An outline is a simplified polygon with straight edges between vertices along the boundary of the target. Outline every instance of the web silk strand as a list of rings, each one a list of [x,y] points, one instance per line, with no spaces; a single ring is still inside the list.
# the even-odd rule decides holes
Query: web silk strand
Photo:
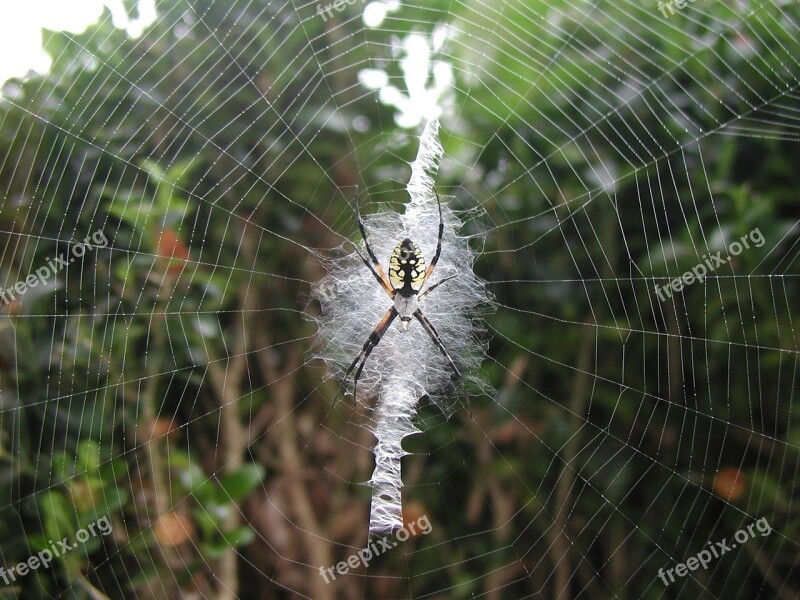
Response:
[[[381,396],[375,431],[377,442],[374,448],[375,468],[370,483],[373,489],[369,530],[370,537],[386,533],[403,526],[402,505],[402,459],[407,453],[402,450],[402,439],[419,431],[412,423],[418,398],[414,386],[410,386],[400,377],[392,376]],[[427,123],[421,136],[417,157],[412,166],[412,173],[406,188],[411,200],[403,222],[410,225],[419,221],[419,205],[434,198],[434,179],[443,151],[439,138],[439,122],[434,119]]]
[[[414,390],[405,385],[401,378],[393,377],[389,381],[381,400],[375,432],[377,442],[374,448],[375,467],[370,484],[373,488],[369,530],[370,537],[388,533],[403,526],[401,489],[402,485],[401,465],[402,459],[407,453],[402,448],[402,439],[419,431],[413,424],[412,420],[415,415],[417,400]]]
[[[485,353],[474,316],[492,303],[484,282],[471,271],[475,258],[468,239],[457,234],[463,223],[444,198],[440,210],[434,185],[443,150],[438,138],[439,122],[433,119],[424,128],[406,189],[410,198],[401,214],[390,211],[362,214],[370,244],[378,258],[385,264],[397,243],[407,237],[417,243],[426,259],[431,262],[437,246],[440,221],[443,225],[442,252],[426,289],[447,278],[446,282],[421,300],[419,306],[436,329],[443,345],[464,377],[457,386],[486,390],[477,372]],[[377,440],[374,447],[375,467],[371,480],[372,500],[369,531],[371,537],[403,527],[401,491],[402,440],[417,431],[412,422],[418,400],[425,395],[449,417],[454,408],[453,368],[420,323],[413,321],[405,332],[394,323],[385,333],[366,361],[359,380],[356,400],[375,407],[372,431]],[[367,252],[362,239],[359,251],[335,257],[327,264],[327,276],[311,291],[322,308],[318,337],[320,355],[338,372],[344,374],[391,302],[360,258]]]

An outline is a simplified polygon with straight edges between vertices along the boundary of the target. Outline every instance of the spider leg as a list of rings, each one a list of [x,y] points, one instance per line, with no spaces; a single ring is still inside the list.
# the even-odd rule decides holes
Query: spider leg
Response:
[[[355,200],[357,220],[359,228],[363,238],[370,261],[368,261],[356,247],[356,251],[363,262],[371,271],[388,295],[394,299],[395,292],[388,279],[380,263],[374,253],[369,243],[364,223],[361,217],[358,198],[358,189],[356,186]]]
[[[447,359],[449,362],[454,372],[453,378],[457,380],[462,380],[462,375],[447,351],[436,330],[432,324],[420,309],[417,309],[413,314],[423,327],[436,346]]]
[[[418,301],[420,300],[439,286],[449,280],[454,278],[458,276],[458,272],[445,278],[433,285],[423,292],[418,296]]]
[[[437,245],[435,253],[426,271],[421,287],[424,286],[427,281],[432,274],[440,256],[441,252],[444,227],[441,204],[438,192],[434,189],[436,196],[439,214],[439,225]]]
[[[354,401],[358,400],[356,394],[358,381],[368,358],[372,351],[378,344],[398,314],[397,310],[392,306],[383,316],[364,344],[362,349],[352,363],[345,374],[344,381],[346,381],[350,374],[360,361],[360,364],[354,377],[354,392],[353,390]]]

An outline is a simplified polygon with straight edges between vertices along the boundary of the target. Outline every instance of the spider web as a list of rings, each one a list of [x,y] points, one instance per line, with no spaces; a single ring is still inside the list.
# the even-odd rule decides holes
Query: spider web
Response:
[[[1,435],[3,560],[7,568],[102,515],[111,515],[115,532],[6,587],[19,598],[49,589],[57,595],[258,597],[349,598],[516,598],[796,597],[797,508],[792,504],[800,441],[793,417],[797,363],[797,177],[800,83],[800,10],[792,2],[670,3],[528,1],[340,4],[344,9],[302,2],[175,2],[160,2],[156,24],[135,41],[114,27],[108,14],[87,33],[48,36],[54,61],[51,76],[7,83],[1,101],[4,290],[101,230],[109,240],[3,308]],[[423,398],[403,463],[403,514],[409,524],[426,517],[432,527],[327,583],[320,573],[367,546],[373,445],[369,410],[351,400],[330,404],[338,387],[313,349],[315,313],[309,290],[324,274],[314,257],[359,239],[351,199],[358,184],[365,214],[402,207],[423,122],[439,117],[444,155],[435,184],[444,200],[466,217],[463,234],[482,240],[475,269],[497,300],[497,311],[485,317],[490,343],[481,373],[498,394],[474,396],[447,417]],[[762,518],[771,528],[665,585],[658,575]],[[666,287],[699,266],[706,271],[679,290]],[[363,323],[364,340],[376,323]]]

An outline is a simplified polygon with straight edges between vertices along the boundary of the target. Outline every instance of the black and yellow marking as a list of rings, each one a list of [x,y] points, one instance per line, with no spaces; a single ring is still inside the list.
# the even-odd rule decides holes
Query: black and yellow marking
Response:
[[[355,368],[353,396],[357,398],[357,385],[368,358],[396,317],[401,316],[402,330],[406,330],[412,316],[416,318],[444,357],[448,360],[453,371],[452,380],[461,380],[461,373],[450,356],[433,325],[417,307],[417,302],[440,285],[457,275],[446,277],[419,294],[432,274],[441,254],[444,224],[440,199],[435,190],[439,216],[438,236],[436,250],[426,270],[425,260],[417,246],[408,237],[399,243],[392,252],[389,262],[388,276],[377,259],[370,245],[365,226],[360,214],[357,187],[355,201],[358,225],[364,241],[368,257],[367,259],[356,246],[356,252],[362,261],[367,266],[394,304],[385,314],[368,338],[358,355],[346,371],[342,386]]]
[[[402,295],[408,296],[418,293],[424,284],[426,271],[424,258],[418,247],[410,239],[406,238],[396,246],[391,255],[389,262],[388,276],[393,289]]]

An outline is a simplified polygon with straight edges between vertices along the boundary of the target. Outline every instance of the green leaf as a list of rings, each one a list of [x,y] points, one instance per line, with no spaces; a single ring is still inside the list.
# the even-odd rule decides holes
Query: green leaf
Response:
[[[244,498],[260,485],[264,476],[264,470],[262,466],[252,463],[247,463],[237,471],[233,473],[225,475],[220,481],[222,494],[217,497],[220,502],[235,502]]]
[[[194,496],[202,504],[213,499],[215,486],[199,465],[190,460],[184,455],[175,454],[172,458],[171,463],[172,467],[178,470],[179,475],[178,478],[187,491]]]
[[[99,470],[100,464],[100,455],[101,451],[99,443],[93,440],[84,440],[79,444],[77,456],[77,464],[78,474],[90,474]]]
[[[62,493],[57,491],[50,491],[41,496],[38,503],[41,510],[44,514],[42,518],[44,533],[48,539],[59,540],[66,536],[72,536],[77,529],[74,509]]]
[[[231,548],[236,548],[244,546],[252,542],[255,537],[252,527],[242,526],[237,528],[217,539],[207,547],[207,554],[213,557],[218,557]]]

